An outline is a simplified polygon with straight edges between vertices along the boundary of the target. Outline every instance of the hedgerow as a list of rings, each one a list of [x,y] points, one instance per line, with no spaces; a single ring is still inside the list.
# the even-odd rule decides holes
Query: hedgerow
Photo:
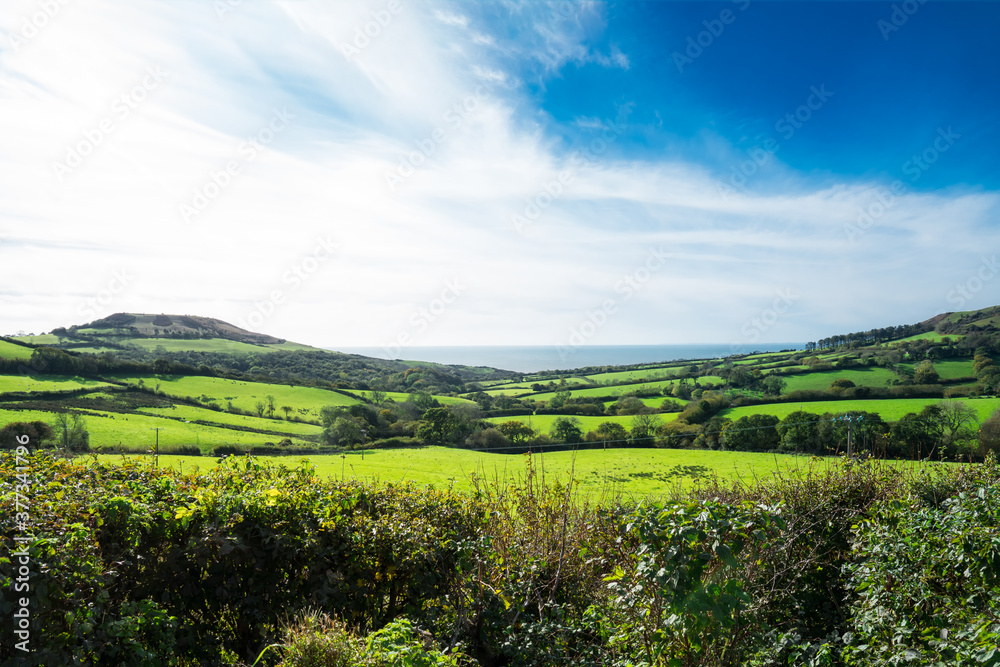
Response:
[[[699,665],[999,665],[1000,475],[994,462],[909,475],[877,462],[821,466],[794,477],[740,487],[710,483],[670,502],[587,506],[574,487],[546,484],[529,457],[521,483],[473,477],[474,493],[462,494],[404,485],[321,480],[307,464],[293,469],[234,455],[210,472],[187,475],[127,461],[120,464],[64,461],[42,451],[18,462],[13,454],[0,454],[0,616],[10,619],[22,596],[30,597],[30,656],[16,649],[13,622],[0,629],[0,663],[50,665],[423,665],[469,667],[565,665],[681,667]],[[26,578],[21,569],[22,528],[28,528]],[[29,590],[15,593],[14,580],[27,578]]]

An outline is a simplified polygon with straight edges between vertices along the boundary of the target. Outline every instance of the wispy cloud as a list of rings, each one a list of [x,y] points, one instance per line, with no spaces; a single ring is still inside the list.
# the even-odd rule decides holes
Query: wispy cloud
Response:
[[[0,150],[0,275],[16,292],[0,293],[0,330],[46,329],[81,321],[81,303],[105,289],[115,270],[130,269],[135,277],[104,309],[203,314],[236,321],[274,289],[287,289],[283,275],[322,237],[335,238],[339,249],[263,326],[266,332],[320,345],[376,345],[393,339],[418,305],[430,303],[446,281],[461,276],[465,289],[445,318],[414,335],[414,344],[554,344],[641,262],[649,246],[664,247],[671,258],[590,343],[726,342],[782,288],[792,285],[802,294],[794,312],[767,334],[775,340],[799,340],[854,324],[927,315],[927,300],[979,265],[983,235],[1000,210],[997,193],[967,188],[902,195],[861,237],[851,240],[845,231],[884,182],[800,174],[783,165],[763,187],[720,198],[713,162],[608,150],[581,162],[579,149],[599,139],[609,120],[578,114],[578,147],[553,137],[527,89],[532,78],[577,62],[629,70],[629,58],[615,47],[600,53],[587,42],[584,26],[603,20],[601,5],[512,5],[505,32],[447,5],[404,5],[386,21],[386,3],[242,3],[221,22],[209,6],[154,4],[140,8],[106,0],[66,6],[58,18],[18,51],[0,50],[0,122],[5,128]],[[524,235],[516,233],[510,218],[567,172],[572,175]],[[116,103],[141,86],[150,66],[169,73],[122,117]],[[10,36],[35,3],[22,1],[0,20],[0,31]],[[80,166],[61,179],[52,166],[91,141]],[[398,189],[387,188],[386,173],[420,161]],[[210,201],[188,221],[180,210],[199,193]],[[114,121],[98,142],[89,140],[105,118]],[[272,123],[277,112],[292,117],[279,132]]]

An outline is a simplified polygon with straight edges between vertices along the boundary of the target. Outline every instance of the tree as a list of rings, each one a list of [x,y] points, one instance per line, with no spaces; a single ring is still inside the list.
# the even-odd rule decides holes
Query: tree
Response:
[[[426,392],[419,391],[410,394],[408,401],[411,402],[419,408],[421,414],[431,408],[436,408],[440,407],[440,403],[433,396]]]
[[[622,424],[614,422],[606,421],[599,424],[595,430],[588,434],[588,440],[595,441],[602,441],[605,443],[611,442],[623,445],[628,436],[628,431]]]
[[[323,437],[324,443],[332,446],[349,447],[364,441],[364,433],[362,425],[355,418],[341,416],[334,419],[332,423],[323,431]]]
[[[735,451],[770,451],[778,448],[780,439],[776,428],[780,421],[777,417],[770,415],[755,414],[740,418],[725,427],[722,434],[722,441],[723,449]]]
[[[466,444],[472,449],[483,450],[500,449],[511,446],[511,443],[505,435],[497,428],[489,428],[473,432],[466,440]]]
[[[830,390],[835,392],[842,393],[845,389],[853,388],[857,385],[853,381],[844,378],[840,378],[833,381],[830,386]]]
[[[995,456],[1000,457],[1000,409],[998,409],[983,423],[979,430],[979,440],[980,450],[979,455],[984,458],[991,453]]]
[[[280,409],[285,412],[286,417],[286,421],[290,419],[290,414],[293,410],[294,408],[290,406],[285,405],[280,407]]]
[[[378,378],[372,383],[369,396],[372,403],[379,407],[380,407],[385,403],[386,397],[386,389],[385,382],[382,378]]]
[[[458,421],[448,408],[438,407],[427,409],[424,413],[416,436],[432,444],[442,445],[451,440],[458,426]]]
[[[571,396],[570,391],[558,391],[549,402],[549,407],[555,409],[561,408]]]
[[[890,428],[890,442],[885,455],[897,458],[910,458],[914,459],[926,456],[933,452],[942,440],[943,429],[941,423],[936,419],[928,418],[926,411],[919,414],[909,413],[901,418]]]
[[[273,418],[274,413],[276,406],[275,397],[272,395],[267,395],[266,398],[268,415]]]
[[[650,414],[636,414],[632,420],[632,427],[629,435],[629,439],[632,444],[643,446],[653,446],[655,439],[655,434],[657,429],[660,424],[660,417]]]
[[[56,417],[57,423],[56,427],[57,435],[61,435],[63,449],[67,451],[85,451],[89,450],[89,432],[87,431],[85,421],[80,414],[73,413],[58,413]]]
[[[781,378],[774,375],[767,375],[760,383],[760,387],[765,395],[778,396],[785,387],[787,383]]]
[[[255,404],[255,409],[258,417],[262,417],[267,407],[266,403],[262,400],[258,400]]]
[[[787,414],[777,428],[780,439],[780,451],[811,453],[821,453],[821,441],[819,437],[817,426],[818,419],[817,415],[800,410]]]
[[[496,428],[513,444],[519,444],[523,442],[534,435],[534,430],[522,422],[515,420],[510,420],[502,423]]]
[[[937,383],[939,379],[939,375],[935,369],[932,361],[928,359],[923,361],[915,368],[914,375],[914,382],[917,384],[932,384]]]
[[[583,433],[580,424],[580,420],[574,417],[558,417],[551,427],[550,432],[554,438],[568,444],[581,442]]]
[[[621,396],[612,407],[611,413],[619,415],[635,415],[648,410],[644,403],[637,396]]]
[[[949,400],[939,402],[936,406],[928,406],[923,410],[928,412],[928,408],[935,408],[942,425],[942,445],[944,449],[944,455],[948,457],[957,457],[972,452],[977,443],[978,421],[976,411],[965,403]]]

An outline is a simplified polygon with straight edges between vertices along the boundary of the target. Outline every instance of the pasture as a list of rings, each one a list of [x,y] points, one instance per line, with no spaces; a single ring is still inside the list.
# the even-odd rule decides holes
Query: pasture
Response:
[[[269,395],[274,397],[276,406],[275,415],[282,415],[281,406],[293,407],[294,414],[307,419],[318,419],[320,409],[325,406],[347,406],[360,402],[356,398],[337,392],[319,388],[273,384],[200,376],[131,376],[118,379],[136,385],[141,379],[146,387],[155,388],[158,384],[161,392],[171,396],[190,397],[197,400],[202,396],[212,399],[223,408],[231,401],[234,407],[253,412],[258,401],[266,401]]]
[[[15,359],[20,359],[25,360],[30,359],[33,353],[33,349],[12,343],[5,340],[0,340],[0,358]]]
[[[44,391],[61,391],[81,389],[97,389],[114,386],[107,382],[72,376],[31,374],[33,375],[0,375],[0,393]]]
[[[283,436],[256,433],[192,423],[145,414],[126,414],[84,409],[78,411],[85,420],[90,437],[90,448],[117,446],[132,448],[152,448],[157,439],[154,429],[159,428],[159,444],[161,449],[174,446],[193,445],[200,447],[203,452],[208,452],[216,446],[226,444],[261,445],[280,440]],[[0,409],[0,425],[15,421],[43,421],[55,427],[55,414],[46,411]],[[294,442],[301,443],[301,436],[291,433],[287,434]],[[276,428],[270,429],[281,433],[280,425],[289,423],[274,421]]]
[[[579,421],[579,425],[584,433],[596,429],[602,422],[609,422],[621,424],[627,429],[631,428],[634,415],[618,415],[610,416],[606,415],[592,416],[557,415],[518,415],[503,417],[491,417],[486,420],[497,424],[509,421],[519,421],[529,426],[538,433],[548,433],[557,419],[562,418],[575,419]],[[655,414],[662,424],[675,420],[679,413]]]
[[[524,479],[529,461],[538,475],[547,483],[565,483],[572,478],[580,495],[595,502],[619,500],[634,501],[659,498],[691,488],[716,476],[720,479],[747,483],[796,474],[817,466],[839,465],[839,459],[756,453],[669,449],[598,449],[527,454],[497,454],[441,447],[398,449],[296,457],[258,457],[276,464],[295,468],[304,461],[315,467],[317,475],[324,478],[374,480],[386,483],[412,482],[438,489],[452,488],[463,493],[473,491],[472,474],[489,483],[497,481],[517,482]],[[216,467],[219,461],[213,457],[189,457],[165,455],[159,457],[159,466],[191,471]],[[121,455],[98,455],[98,460],[110,462],[123,460]],[[889,465],[916,466],[920,463],[889,462]]]
[[[734,420],[744,416],[759,414],[772,415],[782,419],[793,412],[800,410],[816,414],[856,411],[878,412],[884,421],[892,422],[898,420],[909,413],[919,413],[925,406],[941,403],[943,399],[927,398],[902,398],[896,399],[850,400],[835,401],[791,402],[737,407],[721,411],[719,415]],[[953,401],[966,403],[976,410],[977,418],[984,422],[1000,405],[1000,399],[994,397],[988,399],[946,399]]]
[[[887,386],[890,380],[899,379],[898,375],[886,368],[873,368],[820,371],[799,375],[779,376],[787,383],[783,393],[788,393],[798,390],[828,390],[832,381],[842,379],[849,380],[860,386],[882,387]]]

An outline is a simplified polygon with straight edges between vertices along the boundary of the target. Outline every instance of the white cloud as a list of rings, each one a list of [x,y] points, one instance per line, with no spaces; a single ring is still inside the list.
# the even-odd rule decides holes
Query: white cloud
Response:
[[[582,44],[581,23],[600,19],[596,6],[533,28],[538,42],[450,35],[447,43],[439,32],[473,22],[446,10],[424,12],[409,4],[383,22],[385,4],[243,3],[221,21],[212,10],[168,3],[129,8],[109,1],[71,5],[19,51],[0,54],[0,124],[9,129],[0,141],[0,273],[0,332],[47,329],[83,321],[96,299],[100,316],[122,310],[200,314],[241,322],[262,311],[277,290],[284,299],[256,329],[316,345],[382,345],[409,333],[416,344],[555,344],[605,299],[618,299],[618,312],[589,343],[729,342],[739,337],[743,321],[772,302],[776,290],[793,288],[802,298],[767,335],[770,340],[800,340],[872,321],[890,324],[926,316],[927,300],[947,310],[947,291],[980,263],[983,227],[998,211],[997,193],[949,192],[903,195],[852,243],[845,230],[871,202],[873,182],[817,186],[799,177],[772,195],[741,193],[723,199],[708,169],[675,160],[620,160],[592,151],[582,163],[557,150],[526,105],[511,53],[555,68],[576,60],[601,60]],[[109,117],[113,128],[62,182],[52,169]],[[149,66],[170,73],[122,118],[115,115],[115,101],[141,84]],[[650,248],[664,248],[670,259],[625,300],[619,284],[641,269]],[[446,311],[418,331],[412,321],[454,279],[466,286]],[[338,252],[298,281],[290,278],[326,237],[339,244]],[[206,208],[186,224],[179,210],[215,182],[218,191]],[[519,234],[511,219],[547,198],[539,216]],[[295,116],[285,128],[263,143],[276,109]],[[8,35],[34,4],[27,1],[0,21]],[[580,116],[575,125],[599,138],[607,123]],[[404,164],[412,168],[393,191],[385,181]],[[628,68],[628,57],[612,48],[607,65]],[[123,270],[132,278],[111,295],[109,283]],[[220,176],[233,161],[239,173]],[[980,298],[997,301],[989,286]]]

